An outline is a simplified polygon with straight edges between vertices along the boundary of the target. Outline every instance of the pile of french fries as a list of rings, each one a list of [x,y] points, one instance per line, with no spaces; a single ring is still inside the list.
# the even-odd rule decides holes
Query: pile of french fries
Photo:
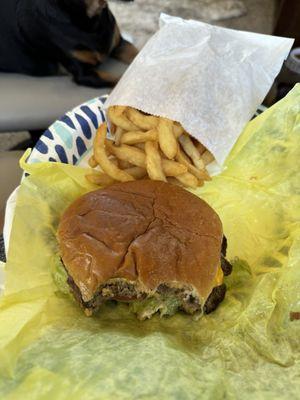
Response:
[[[117,182],[122,182],[148,178],[155,180],[167,181],[171,183],[180,185],[190,188],[194,188],[203,185],[204,181],[211,180],[205,166],[215,160],[213,156],[201,143],[190,137],[180,124],[165,118],[145,114],[133,108],[125,106],[113,106],[108,109],[108,116],[114,140],[108,140],[107,135],[107,124],[103,123],[98,129],[93,144],[93,154],[89,160],[90,167],[94,169],[92,173],[85,175],[89,181],[100,186],[107,186]]]

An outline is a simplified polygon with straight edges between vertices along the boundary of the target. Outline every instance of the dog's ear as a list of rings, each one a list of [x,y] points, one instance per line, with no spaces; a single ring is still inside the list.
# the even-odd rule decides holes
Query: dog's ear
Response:
[[[106,0],[85,0],[87,16],[91,18],[97,15],[100,15],[103,9],[104,8],[108,5],[107,4]]]

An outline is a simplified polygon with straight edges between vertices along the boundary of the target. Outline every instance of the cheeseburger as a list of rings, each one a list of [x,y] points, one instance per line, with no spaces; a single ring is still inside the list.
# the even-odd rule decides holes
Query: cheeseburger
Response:
[[[87,315],[92,315],[107,301],[112,300],[129,303],[139,319],[146,319],[158,312],[162,315],[173,315],[178,309],[190,314],[212,312],[224,298],[226,289],[222,277],[231,273],[231,266],[225,258],[226,244],[220,219],[214,210],[204,201],[182,188],[161,181],[139,180],[130,182],[115,184],[107,188],[98,190],[85,194],[69,206],[62,216],[57,233],[62,261],[68,275],[68,283],[75,298],[81,305]]]

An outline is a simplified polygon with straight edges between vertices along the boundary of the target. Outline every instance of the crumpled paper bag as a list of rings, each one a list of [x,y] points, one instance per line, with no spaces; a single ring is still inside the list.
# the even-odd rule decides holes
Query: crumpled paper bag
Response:
[[[293,39],[283,38],[223,28],[196,21],[183,19],[162,14],[160,20],[160,29],[147,43],[129,67],[110,95],[105,105],[106,108],[113,105],[128,105],[148,113],[165,117],[180,122],[187,131],[207,147],[214,155],[219,165],[208,172],[213,173],[219,170],[245,125],[251,118],[269,90],[292,46]]]
[[[0,398],[6,400],[123,399],[243,399],[252,400],[279,399],[283,400],[298,399],[300,391],[300,320],[290,320],[290,312],[300,311],[300,84],[286,98],[249,123],[227,160],[225,172],[195,191],[215,208],[221,217],[229,244],[228,255],[231,260],[235,259],[233,273],[225,279],[228,289],[225,300],[216,311],[195,322],[190,316],[181,314],[161,319],[157,316],[142,323],[129,313],[126,305],[104,306],[96,317],[88,318],[69,296],[58,290],[52,279],[52,273],[59,262],[58,248],[55,235],[60,216],[66,207],[80,195],[96,188],[84,179],[85,169],[57,163],[22,164],[31,175],[22,182],[19,192],[6,269],[6,291],[0,302]]]

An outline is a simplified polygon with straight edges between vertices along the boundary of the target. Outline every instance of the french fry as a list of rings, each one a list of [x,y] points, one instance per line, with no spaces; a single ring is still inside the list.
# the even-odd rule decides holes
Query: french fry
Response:
[[[133,167],[133,163],[132,165],[130,162],[122,160],[121,161],[119,158],[118,163],[119,168],[124,169],[122,170]]]
[[[149,178],[153,180],[157,180],[166,181],[166,178],[163,171],[162,166],[162,162],[157,145],[157,144],[151,141],[149,141],[145,143],[146,162],[146,167]]]
[[[178,123],[175,122],[173,125],[173,132],[176,138],[178,138],[183,134],[184,130],[182,126]]]
[[[197,140],[195,144],[194,142],[195,147],[196,147],[200,154],[201,155],[206,151],[206,147],[201,143],[198,141]]]
[[[145,143],[138,143],[134,146],[142,150],[143,151],[145,151]]]
[[[162,167],[164,172],[166,176],[172,176],[176,177],[176,176],[187,172],[188,170],[188,168],[184,165],[172,160],[164,159],[162,159]]]
[[[121,138],[124,131],[123,130],[121,127],[116,127],[114,137],[114,141],[116,146],[119,146],[121,142]]]
[[[134,180],[134,178],[129,174],[120,169],[116,166],[110,161],[106,153],[105,146],[106,140],[107,126],[105,122],[98,128],[94,142],[93,148],[94,152],[94,157],[97,162],[100,166],[102,170],[112,178],[118,181],[124,182]]]
[[[130,121],[122,110],[124,109],[125,110],[123,106],[113,106],[108,109],[108,116],[110,121],[118,127],[119,127],[127,131],[131,131],[138,130],[140,129]]]
[[[97,167],[98,164],[93,155],[89,158],[88,163],[91,168],[93,168]]]
[[[145,168],[146,164],[146,158],[145,153],[141,150],[133,146],[126,145],[124,144],[118,147],[119,146],[114,146],[112,142],[111,141],[107,141],[107,147],[110,153],[115,155],[118,159],[129,162],[130,163],[136,166],[140,167]]]
[[[182,186],[180,187],[185,186],[184,184],[177,179],[175,178],[177,177],[168,177],[167,180],[169,183],[175,185],[180,186]],[[198,187],[201,186],[203,186],[204,182],[205,181],[198,181]]]
[[[119,115],[125,112],[127,108],[127,106],[123,106],[117,105],[119,106],[114,106],[115,112]]]
[[[119,167],[119,161],[116,157],[112,156],[110,156],[109,159],[115,166]]]
[[[111,147],[110,141],[108,144],[108,149],[118,157],[119,155],[119,166],[127,172],[128,172],[131,167],[138,164],[140,165],[140,168],[145,167],[144,160],[145,155],[141,156],[141,153],[135,152],[137,151],[132,151],[132,147],[128,150],[129,145],[124,152],[124,146],[122,146],[121,150],[116,149]],[[166,176],[175,176],[179,175],[188,171],[188,168],[184,165],[172,160],[162,159],[162,167],[164,172]],[[124,159],[129,159],[129,154],[130,155],[131,163]],[[123,157],[123,159],[120,158]]]
[[[181,182],[174,177],[167,177],[168,184],[169,183],[174,185],[181,186],[182,188],[183,184]]]
[[[115,180],[108,175],[104,173],[98,172],[100,173],[94,173],[85,175],[86,179],[90,182],[97,185],[102,186],[107,186],[112,184],[116,182]]]
[[[110,123],[110,132],[113,136],[115,134],[116,130],[116,125],[115,125],[112,123]]]
[[[207,150],[201,155],[201,157],[205,165],[207,165],[211,163],[211,162],[215,160],[214,156]]]
[[[97,185],[105,187],[110,185],[116,182],[115,180],[108,175],[102,172],[96,172],[98,173],[93,173],[85,175],[86,179],[90,182]],[[135,167],[131,167],[126,169],[125,168],[125,172],[129,174],[134,178],[137,179],[141,179],[147,175],[147,172],[145,168]]]
[[[152,129],[145,132],[141,131],[129,131],[124,133],[121,139],[121,143],[130,145],[139,143],[143,143],[147,141],[153,141],[157,140],[158,134],[156,129]]]
[[[179,146],[177,156],[176,154],[176,159],[179,158],[182,160],[180,162],[187,166],[189,166],[190,163],[191,164],[191,160],[182,149],[181,146]]]
[[[158,138],[160,147],[165,156],[170,159],[173,159],[176,155],[178,147],[178,144],[173,132],[173,122],[169,120],[164,118],[160,118],[158,126]]]
[[[156,128],[158,124],[159,118],[154,116],[145,115],[141,112],[133,108],[129,107],[128,107],[126,111],[128,117],[132,123],[133,123],[141,129],[147,131]]]
[[[201,170],[205,169],[205,165],[200,156],[199,152],[193,143],[190,137],[186,134],[179,136],[179,141],[186,154],[191,158],[194,164],[197,168]]]
[[[211,179],[206,170],[206,169],[201,170],[197,169],[194,165],[191,164],[188,158],[180,148],[179,147],[176,157],[176,159],[178,162],[187,166],[189,172],[193,174],[197,179],[201,181],[204,180],[211,180]]]
[[[147,174],[147,172],[145,168],[137,167],[130,167],[132,168],[128,168],[124,170],[136,179],[140,179],[144,178]]]
[[[185,173],[177,176],[176,175],[176,179],[186,187],[196,188],[198,185],[198,181],[196,177],[192,174],[188,172]]]

